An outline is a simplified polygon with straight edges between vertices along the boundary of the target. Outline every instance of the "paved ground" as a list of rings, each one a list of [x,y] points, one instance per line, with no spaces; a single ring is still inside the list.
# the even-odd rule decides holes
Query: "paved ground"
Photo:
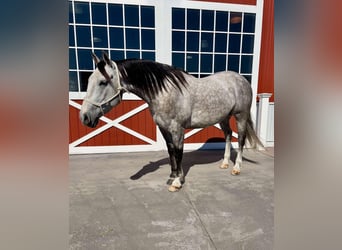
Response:
[[[245,150],[244,155],[244,163],[241,174],[237,176],[230,175],[231,167],[227,170],[218,169],[223,155],[222,150],[185,152],[184,157],[184,169],[187,175],[185,185],[179,192],[173,193],[168,192],[166,183],[170,170],[168,163],[167,152],[125,153],[86,155],[70,155],[70,249],[119,249],[137,250],[170,249],[232,249],[269,250],[273,249],[273,208],[274,165],[273,148],[266,151],[259,151]],[[232,154],[233,160],[237,154]]]

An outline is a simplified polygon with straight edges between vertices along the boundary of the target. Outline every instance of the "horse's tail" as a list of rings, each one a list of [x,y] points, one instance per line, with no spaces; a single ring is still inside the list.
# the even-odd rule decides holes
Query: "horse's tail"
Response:
[[[263,144],[260,140],[256,134],[255,129],[254,131],[253,120],[252,122],[250,115],[247,121],[247,126],[246,135],[247,139],[249,142],[252,148],[257,148],[258,145],[262,148],[260,149],[264,149],[264,145]]]

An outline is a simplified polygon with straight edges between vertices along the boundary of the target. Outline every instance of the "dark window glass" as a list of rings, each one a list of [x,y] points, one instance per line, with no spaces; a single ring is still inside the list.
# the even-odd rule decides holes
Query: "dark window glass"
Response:
[[[172,28],[175,29],[185,29],[185,9],[177,8],[172,8]]]
[[[91,47],[91,36],[90,27],[88,26],[76,26],[77,45],[77,46],[84,47]]]
[[[72,2],[69,2],[69,23],[73,23],[73,13]]]
[[[76,56],[75,49],[73,49],[69,48],[69,69],[76,69]]]
[[[184,69],[184,60],[185,54],[183,53],[172,53],[172,65],[176,67],[178,67]]]
[[[201,10],[189,9],[188,9],[187,12],[187,29],[194,30],[199,30],[200,11]]]
[[[228,27],[228,12],[218,11],[216,13],[216,31],[227,31]]]
[[[146,30],[142,29],[141,32],[142,45],[142,49],[153,50],[155,49],[155,31],[153,30]]]
[[[111,25],[117,25],[122,26],[123,24],[123,14],[122,5],[120,4],[108,4],[109,23]]]
[[[215,37],[215,51],[218,52],[226,52],[227,44],[227,34],[219,33],[217,33]]]
[[[187,32],[187,50],[190,51],[199,51],[199,32]]]
[[[108,48],[108,45],[107,28],[103,27],[93,27],[93,41],[94,47]]]
[[[247,80],[250,84],[252,80],[252,76],[250,75],[243,75]]]
[[[253,53],[254,45],[254,35],[243,35],[242,44],[242,53]]]
[[[129,59],[139,59],[140,57],[140,52],[138,51],[127,51],[126,54],[127,55],[126,58]]]
[[[144,27],[155,27],[155,20],[154,7],[146,6],[141,6],[141,26]]]
[[[79,69],[93,70],[93,61],[91,55],[91,50],[89,49],[79,49],[77,50],[78,56],[78,61]]]
[[[240,45],[241,35],[239,34],[230,34],[229,37],[229,53],[240,53]]]
[[[184,51],[185,49],[185,32],[173,31],[172,34],[172,50],[175,51]]]
[[[81,91],[87,91],[88,80],[89,78],[92,73],[93,72],[86,72],[83,71],[79,72],[80,83]]]
[[[142,59],[155,61],[155,53],[153,52],[142,52]]]
[[[124,38],[123,29],[121,28],[110,28],[109,33],[110,31],[110,47],[113,48],[119,48],[123,49],[124,47],[123,36]]]
[[[187,64],[186,70],[189,72],[198,72],[199,57],[197,53],[196,54],[192,53],[187,53],[186,58],[186,66]]]
[[[212,52],[213,50],[213,34],[211,33],[207,33],[203,32],[202,34],[201,32],[201,51],[206,52]]]
[[[214,58],[214,72],[216,72],[225,71],[226,67],[226,55],[215,55]]]
[[[229,55],[228,58],[228,70],[238,72],[239,74],[239,56],[237,55]]]
[[[97,3],[92,3],[92,23],[95,24],[107,24],[106,13],[106,6],[105,4]]]
[[[201,54],[201,63],[200,63],[201,65],[200,72],[212,72],[212,56],[214,55],[210,54]]]
[[[124,55],[124,51],[112,50],[111,51],[111,59],[114,60],[123,60],[125,58]]]
[[[253,56],[245,55],[244,54],[241,58],[241,73],[251,73],[252,71]]]
[[[69,71],[69,91],[78,91],[78,85],[77,72],[75,71]]]
[[[139,25],[139,6],[133,5],[126,5],[124,6],[125,10],[125,25],[128,26],[133,26],[138,27]]]
[[[76,23],[89,24],[90,24],[90,16],[89,7],[89,3],[79,3],[75,2],[75,17]]]
[[[139,29],[135,29],[127,28],[125,29],[126,35],[126,48],[131,49],[139,49],[140,44],[139,43]]]
[[[202,22],[201,26],[202,30],[213,31],[214,29],[214,11],[210,10],[203,10],[202,13]]]
[[[69,25],[69,46],[75,46],[74,31],[74,27],[73,25]]]
[[[200,73],[199,78],[204,78],[211,75],[212,74],[201,74]]]
[[[197,78],[199,78],[199,74],[193,73],[191,73],[191,75]]]
[[[242,17],[242,13],[238,12],[231,12],[230,17],[230,24],[229,31],[232,32],[241,32],[241,25]]]
[[[244,23],[243,32],[254,33],[255,31],[255,14],[249,13],[245,13],[244,16]]]
[[[109,50],[103,49],[94,49],[94,53],[99,57],[97,58],[102,58],[102,56],[103,52],[107,53],[108,56],[109,54]],[[91,59],[92,61],[92,58]]]

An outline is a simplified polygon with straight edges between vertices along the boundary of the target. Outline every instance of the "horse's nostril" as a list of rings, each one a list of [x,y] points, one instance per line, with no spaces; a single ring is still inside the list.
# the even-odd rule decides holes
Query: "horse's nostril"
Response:
[[[85,125],[89,124],[90,120],[87,114],[83,114],[82,121]]]

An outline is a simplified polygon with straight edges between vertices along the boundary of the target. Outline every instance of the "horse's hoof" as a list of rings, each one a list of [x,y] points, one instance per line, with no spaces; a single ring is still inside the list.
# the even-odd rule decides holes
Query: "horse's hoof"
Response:
[[[222,164],[221,164],[220,168],[223,169],[227,169],[229,166],[229,164],[224,163]]]
[[[233,175],[239,175],[240,174],[240,170],[234,169],[233,169],[231,173]]]
[[[170,187],[169,185],[168,191],[172,192],[176,192],[180,190],[181,187],[177,187],[172,185]]]
[[[174,180],[174,178],[171,178],[167,180],[166,184],[168,185],[172,185],[172,184]]]

